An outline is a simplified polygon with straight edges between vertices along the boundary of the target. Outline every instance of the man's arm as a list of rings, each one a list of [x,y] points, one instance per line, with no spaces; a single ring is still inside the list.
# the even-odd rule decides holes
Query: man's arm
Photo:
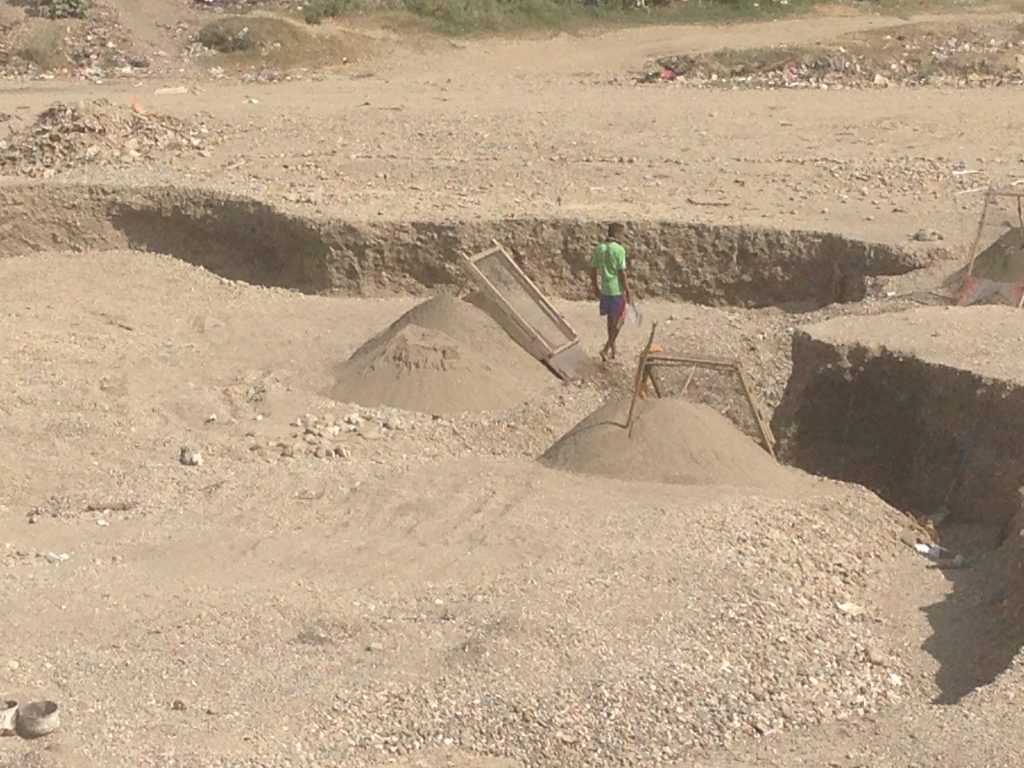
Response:
[[[619,280],[626,302],[630,302],[631,293],[627,275],[627,263],[625,249],[620,246],[617,262]]]
[[[591,278],[592,291],[596,297],[600,297],[601,293],[599,283],[599,273],[598,268],[590,268]]]

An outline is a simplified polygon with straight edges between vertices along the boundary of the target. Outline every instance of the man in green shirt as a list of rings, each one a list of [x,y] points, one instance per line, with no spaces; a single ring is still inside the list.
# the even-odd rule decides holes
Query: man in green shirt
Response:
[[[592,287],[594,293],[599,300],[600,315],[607,317],[607,327],[608,339],[600,354],[603,360],[614,359],[616,355],[616,341],[626,316],[627,305],[630,299],[630,292],[626,272],[626,252],[621,242],[625,230],[621,224],[615,223],[609,225],[606,239],[597,245],[590,262]]]

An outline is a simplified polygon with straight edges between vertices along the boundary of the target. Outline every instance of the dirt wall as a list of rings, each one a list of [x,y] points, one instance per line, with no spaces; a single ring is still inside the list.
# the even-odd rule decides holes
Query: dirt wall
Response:
[[[985,534],[991,547],[999,543],[1020,506],[1018,491],[1024,483],[1024,457],[1019,448],[1024,428],[1024,388],[1007,381],[985,377],[969,370],[933,364],[877,346],[837,343],[803,330],[796,332],[793,343],[793,374],[772,422],[785,461],[815,473],[855,482],[873,489],[893,505],[917,515],[933,514],[947,503],[951,522],[973,526]],[[957,479],[957,471],[966,454],[966,464]]]
[[[601,237],[607,223],[562,219],[510,219],[456,222],[353,222],[297,216],[256,200],[200,190],[169,187],[123,188],[32,183],[0,186],[0,256],[54,249],[129,248],[167,253],[233,279],[309,292],[337,292],[354,295],[379,295],[461,285],[463,278],[457,258],[488,246],[493,237],[508,246],[527,273],[552,295],[581,299],[587,295],[586,266],[592,245]],[[936,253],[911,253],[888,245],[859,242],[835,234],[668,221],[627,221],[632,277],[642,296],[745,306],[800,304],[805,307],[864,298],[867,277],[904,273],[929,263]]]

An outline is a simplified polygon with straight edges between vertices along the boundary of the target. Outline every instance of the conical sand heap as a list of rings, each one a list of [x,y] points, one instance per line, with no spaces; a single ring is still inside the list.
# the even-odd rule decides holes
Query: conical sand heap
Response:
[[[336,399],[368,406],[386,405],[407,410],[444,414],[469,411],[502,410],[515,406],[554,381],[553,376],[537,361],[516,344],[492,318],[477,307],[449,296],[439,296],[418,305],[356,351],[339,369],[331,395]]]
[[[733,423],[709,407],[679,399],[644,399],[638,400],[631,437],[626,427],[630,401],[626,398],[607,403],[570,430],[540,458],[546,466],[568,471],[631,480],[692,485],[722,485],[785,489],[799,481],[799,474],[778,464],[765,450],[737,429]]]

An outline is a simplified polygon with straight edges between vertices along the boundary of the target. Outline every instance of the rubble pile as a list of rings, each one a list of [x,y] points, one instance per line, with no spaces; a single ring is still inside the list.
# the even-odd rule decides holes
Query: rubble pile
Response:
[[[172,117],[150,113],[136,103],[131,106],[117,106],[104,99],[76,104],[57,103],[43,111],[32,125],[0,141],[0,173],[46,178],[82,165],[125,165],[149,158],[160,151],[205,154],[212,138],[206,123],[190,123]]]
[[[916,30],[875,38],[865,37],[850,40],[847,44],[812,48],[784,47],[746,51],[721,50],[706,54],[667,56],[654,61],[639,78],[641,82],[679,82],[689,85],[764,88],[814,88],[833,89],[870,87],[943,85],[948,86],[991,86],[1024,84],[1024,30],[1017,28],[996,38],[981,30],[960,29],[950,33]]]
[[[122,76],[140,77],[144,75],[152,62],[137,51],[127,32],[120,24],[115,10],[103,5],[95,5],[84,19],[62,19],[59,42],[61,65],[55,70],[49,70],[19,54],[18,40],[24,33],[24,24],[13,22],[0,26],[0,78],[40,77],[48,80],[54,74],[73,75],[92,80]]]

